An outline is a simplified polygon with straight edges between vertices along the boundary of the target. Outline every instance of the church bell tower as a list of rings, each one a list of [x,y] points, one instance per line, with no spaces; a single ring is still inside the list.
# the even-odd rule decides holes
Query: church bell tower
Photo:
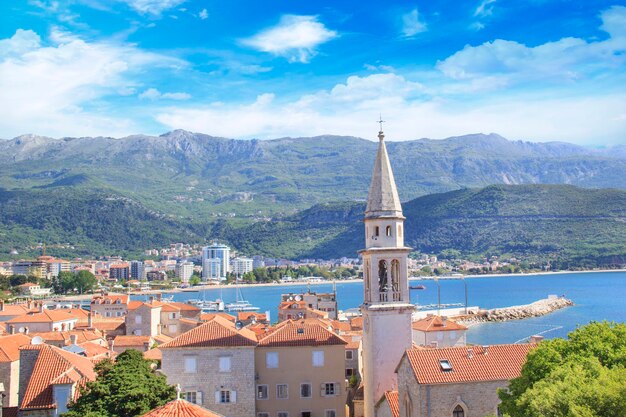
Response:
[[[379,145],[372,175],[364,221],[365,229],[365,249],[360,251],[363,261],[364,301],[361,307],[363,318],[363,373],[365,417],[375,417],[374,406],[385,392],[397,388],[395,369],[406,349],[412,346],[411,327],[411,318],[414,307],[410,302],[408,283],[408,269],[407,260],[410,249],[404,245],[404,219],[384,139],[381,120],[381,128],[378,135]]]

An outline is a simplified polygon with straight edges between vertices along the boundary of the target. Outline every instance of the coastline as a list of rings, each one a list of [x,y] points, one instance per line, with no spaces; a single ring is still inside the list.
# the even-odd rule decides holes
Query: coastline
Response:
[[[433,281],[437,278],[443,280],[454,280],[482,278],[526,277],[536,275],[550,275],[573,274],[598,273],[606,273],[611,272],[620,273],[625,273],[626,269],[611,269],[607,270],[564,271],[523,273],[499,274],[465,275],[461,277],[438,277],[432,276],[410,277],[408,281],[417,281],[421,280],[428,281]],[[131,292],[128,294],[139,296],[145,295],[168,294],[187,292],[192,294],[196,292],[213,289],[234,288],[235,284],[212,284],[210,285],[200,285],[193,287],[194,291],[185,291],[179,288],[175,288],[164,290],[159,289],[137,292]],[[257,287],[298,286],[315,286],[332,284],[332,281],[307,282],[295,281],[293,282],[280,282],[249,284],[251,283],[243,283],[237,284],[243,288]],[[82,300],[90,300],[93,294],[83,294],[81,295],[74,295],[51,297],[49,299]],[[338,284],[349,284],[362,282],[363,280],[359,278],[354,278],[333,281]]]

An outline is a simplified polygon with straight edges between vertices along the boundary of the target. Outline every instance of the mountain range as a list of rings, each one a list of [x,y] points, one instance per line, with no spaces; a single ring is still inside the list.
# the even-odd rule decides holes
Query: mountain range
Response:
[[[246,253],[290,258],[354,256],[362,241],[361,219],[377,143],[360,138],[336,136],[249,141],[220,138],[178,130],[159,136],[136,135],[123,138],[53,138],[25,135],[9,140],[0,140],[0,253],[6,254],[12,248],[23,250],[41,241],[71,244],[59,252],[65,256],[140,252],[145,248],[177,241],[200,243],[218,237]],[[612,259],[626,254],[624,220],[626,177],[626,147],[596,150],[565,143],[538,143],[510,141],[495,134],[475,134],[439,140],[426,139],[386,143],[407,218],[407,244],[428,253],[454,248],[466,254],[559,254],[574,258]],[[575,186],[530,184],[570,184]]]

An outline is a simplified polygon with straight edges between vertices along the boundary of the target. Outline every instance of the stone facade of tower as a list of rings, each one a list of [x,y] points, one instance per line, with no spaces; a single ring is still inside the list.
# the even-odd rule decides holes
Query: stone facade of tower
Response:
[[[365,417],[374,417],[376,403],[387,390],[395,389],[397,385],[395,370],[406,349],[410,348],[412,343],[411,326],[411,316],[414,309],[409,297],[407,260],[410,249],[404,245],[404,218],[384,140],[384,135],[382,131],[378,135],[380,142],[372,176],[364,222],[365,226],[365,249],[360,252],[363,258],[364,300],[361,310],[363,315],[363,363],[364,409]]]

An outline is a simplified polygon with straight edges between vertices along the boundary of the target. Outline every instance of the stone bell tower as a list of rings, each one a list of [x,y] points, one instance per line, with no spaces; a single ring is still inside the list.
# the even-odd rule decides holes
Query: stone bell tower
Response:
[[[365,249],[360,251],[363,259],[364,301],[361,307],[363,318],[363,373],[365,417],[374,417],[374,407],[385,391],[397,388],[395,370],[405,350],[412,346],[411,328],[411,318],[414,307],[410,302],[409,294],[407,258],[411,249],[404,245],[404,220],[393,174],[385,145],[381,122],[381,129],[378,135],[379,145],[372,175],[364,221],[365,229]]]

